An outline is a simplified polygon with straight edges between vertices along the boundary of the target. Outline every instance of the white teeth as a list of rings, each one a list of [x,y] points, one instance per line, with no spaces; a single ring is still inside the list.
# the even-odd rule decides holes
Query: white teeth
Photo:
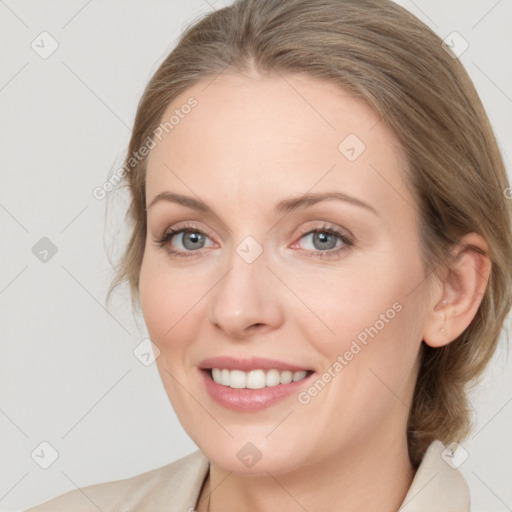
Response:
[[[293,381],[293,372],[289,371],[282,371],[280,375],[280,383],[283,384],[287,384]]]
[[[233,370],[214,368],[211,371],[213,380],[218,384],[237,389],[260,389],[266,387],[273,387],[282,384],[286,384],[304,379],[308,375],[308,371],[299,371],[295,372],[287,371],[282,371],[275,369],[271,369],[267,371],[261,369],[253,370],[246,372],[239,370]]]
[[[277,369],[272,369],[267,372],[265,380],[265,384],[267,387],[271,387],[276,386],[280,384],[280,373]]]
[[[215,369],[212,369],[212,376],[214,381],[220,383],[222,382],[221,375],[221,370],[217,368],[213,368]]]
[[[293,377],[293,381],[296,381],[304,379],[306,377],[307,373],[306,371],[297,371],[299,372],[294,372]]]
[[[231,388],[235,388],[239,389],[247,387],[247,376],[245,372],[238,370],[232,370],[230,373],[230,378],[229,385]]]
[[[253,370],[248,373],[247,378],[247,383],[246,387],[250,389],[260,389],[265,387],[265,374],[263,370]]]
[[[219,383],[220,383],[225,386],[229,386],[230,382],[230,371],[226,369],[222,369],[224,370],[221,370],[221,377]]]

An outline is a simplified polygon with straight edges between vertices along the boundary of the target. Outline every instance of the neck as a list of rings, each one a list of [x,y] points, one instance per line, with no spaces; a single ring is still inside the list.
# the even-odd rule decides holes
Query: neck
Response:
[[[200,501],[199,512],[207,511],[208,495],[212,489],[209,512],[251,511],[255,512],[272,510],[289,511],[306,510],[310,512],[377,510],[381,512],[396,512],[402,503],[414,477],[414,470],[409,459],[406,439],[395,435],[390,439],[365,439],[357,443],[357,447],[332,454],[320,464],[307,466],[286,474],[242,475],[228,472],[212,463],[208,477]]]

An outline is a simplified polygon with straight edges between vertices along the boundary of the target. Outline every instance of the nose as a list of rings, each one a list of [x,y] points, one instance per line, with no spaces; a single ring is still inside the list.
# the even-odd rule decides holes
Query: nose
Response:
[[[271,331],[278,328],[283,322],[283,312],[282,303],[279,299],[279,281],[267,266],[264,253],[251,263],[244,261],[238,254],[234,253],[227,272],[214,289],[209,314],[211,324],[230,338],[241,340],[249,338],[253,335]]]

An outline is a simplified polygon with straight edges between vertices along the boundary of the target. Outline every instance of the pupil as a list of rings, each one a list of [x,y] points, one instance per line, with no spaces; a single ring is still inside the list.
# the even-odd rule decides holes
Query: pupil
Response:
[[[334,241],[334,246],[332,243],[327,247],[324,246],[320,248],[326,249],[325,248],[329,249],[334,248],[335,244],[335,239],[332,235],[325,233],[316,233],[314,237],[314,241],[318,241],[321,243],[319,244],[324,244],[330,240],[328,239],[332,239],[331,242]]]
[[[203,236],[197,233],[185,233],[185,237],[183,239],[183,243],[186,248],[191,249],[196,249],[195,245],[193,244],[196,244],[201,241],[201,237]],[[192,247],[189,246],[191,245]]]

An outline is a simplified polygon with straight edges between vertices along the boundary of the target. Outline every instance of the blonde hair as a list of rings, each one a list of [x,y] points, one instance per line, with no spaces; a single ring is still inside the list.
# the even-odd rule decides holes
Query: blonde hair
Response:
[[[456,340],[442,348],[432,348],[422,343],[421,363],[408,422],[409,453],[412,463],[417,467],[430,441],[438,438],[445,443],[463,440],[471,429],[466,386],[482,373],[495,350],[503,324],[512,304],[512,237],[510,204],[504,195],[509,186],[502,159],[486,113],[470,79],[460,62],[444,48],[439,37],[405,9],[387,0],[237,0],[231,6],[209,13],[191,24],[148,83],[139,104],[126,159],[124,179],[131,196],[129,214],[132,225],[131,238],[120,261],[108,295],[124,280],[128,280],[134,305],[138,302],[138,283],[146,236],[145,171],[146,157],[128,165],[128,160],[153,134],[169,104],[179,95],[197,82],[213,78],[222,72],[245,72],[253,66],[261,73],[273,76],[300,73],[335,84],[367,102],[394,132],[408,161],[407,181],[416,198],[420,221],[423,261],[429,274],[443,264],[449,267],[449,252],[463,235],[472,232],[482,234],[488,245],[492,269],[486,290],[477,313],[470,325]]]

